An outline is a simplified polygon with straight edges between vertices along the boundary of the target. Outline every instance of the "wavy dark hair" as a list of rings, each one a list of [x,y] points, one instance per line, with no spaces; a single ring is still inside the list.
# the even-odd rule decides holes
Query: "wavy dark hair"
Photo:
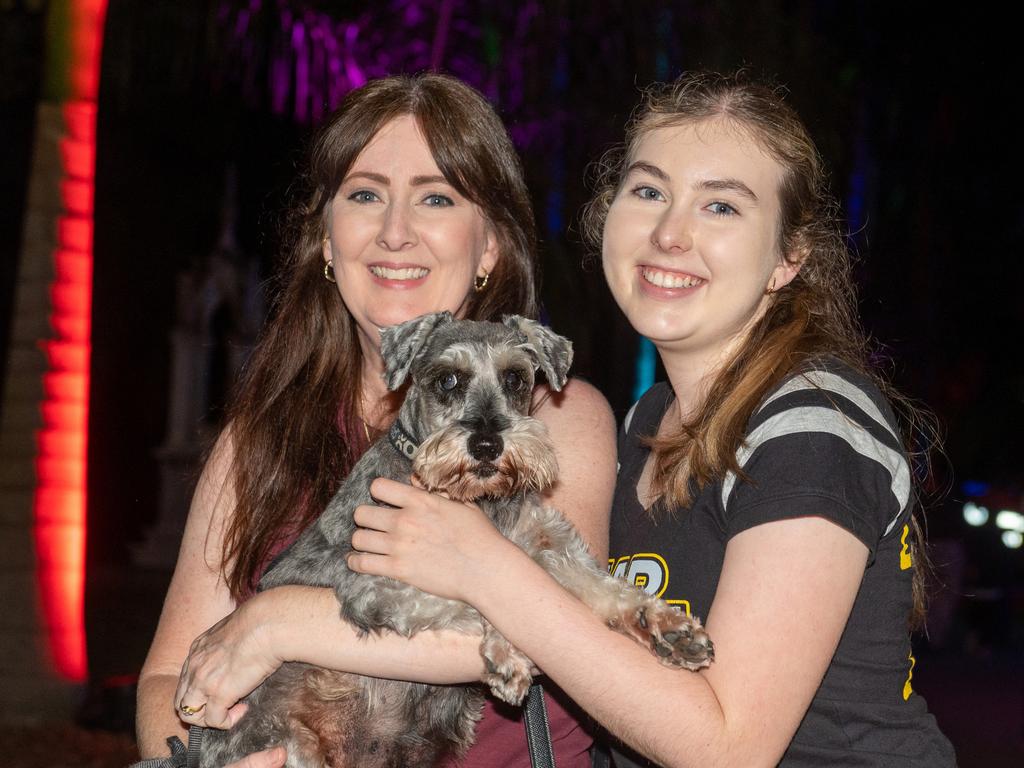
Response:
[[[583,233],[589,244],[599,251],[607,214],[640,141],[652,130],[712,120],[722,121],[751,138],[782,167],[778,250],[787,261],[801,265],[795,279],[770,295],[767,309],[740,347],[709,384],[707,399],[688,422],[650,442],[655,458],[652,487],[660,510],[690,505],[693,487],[700,488],[732,471],[743,477],[736,459],[750,416],[769,391],[791,372],[822,356],[833,356],[870,377],[891,402],[898,415],[908,455],[922,456],[914,440],[924,434],[930,446],[937,441],[932,415],[901,395],[869,365],[870,345],[856,312],[856,292],[851,274],[851,256],[838,218],[839,207],[830,193],[826,171],[814,143],[798,114],[785,101],[781,87],[753,80],[742,72],[731,75],[688,73],[673,82],[648,88],[627,127],[624,144],[609,151],[599,164],[595,193],[583,213]],[[915,571],[915,624],[924,614],[924,582],[929,568],[917,518],[914,522],[918,567]]]
[[[322,510],[367,445],[359,417],[362,359],[355,324],[332,284],[323,277],[322,241],[326,233],[326,209],[356,158],[383,126],[402,115],[413,115],[442,174],[454,188],[479,207],[496,235],[500,254],[484,291],[470,292],[465,316],[470,319],[498,319],[504,314],[537,315],[537,269],[534,218],[519,159],[499,117],[481,93],[453,77],[437,74],[383,78],[353,91],[319,129],[312,142],[301,202],[290,211],[272,315],[249,361],[228,416],[228,429],[235,457],[230,476],[236,503],[224,530],[221,568],[232,595],[238,600],[250,594],[275,547],[307,525]]]

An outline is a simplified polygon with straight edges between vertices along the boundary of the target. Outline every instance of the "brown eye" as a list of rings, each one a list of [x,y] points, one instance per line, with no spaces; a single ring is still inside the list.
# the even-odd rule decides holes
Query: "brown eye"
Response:
[[[504,386],[506,390],[512,393],[517,393],[521,392],[525,385],[525,381],[521,373],[516,370],[512,369],[505,372],[504,377]]]
[[[449,392],[455,389],[458,385],[459,381],[457,375],[451,372],[449,372],[440,376],[437,381],[437,384],[440,390],[445,392]]]

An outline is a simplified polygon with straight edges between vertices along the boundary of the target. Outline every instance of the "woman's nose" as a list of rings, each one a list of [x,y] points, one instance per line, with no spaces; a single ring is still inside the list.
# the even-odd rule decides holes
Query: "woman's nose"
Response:
[[[411,219],[411,215],[406,206],[398,202],[392,202],[386,209],[377,241],[382,248],[392,251],[400,251],[415,245],[418,240],[415,228]]]
[[[669,208],[659,219],[651,235],[651,241],[658,249],[667,253],[675,251],[683,252],[693,247],[693,235],[691,218],[687,213]]]

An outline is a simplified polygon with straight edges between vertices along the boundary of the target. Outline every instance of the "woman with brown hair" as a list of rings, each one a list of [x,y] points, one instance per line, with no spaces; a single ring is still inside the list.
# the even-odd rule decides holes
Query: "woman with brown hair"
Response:
[[[483,672],[477,638],[452,633],[424,633],[410,640],[394,636],[361,639],[340,617],[332,590],[284,586],[255,595],[254,588],[269,563],[317,516],[368,444],[387,429],[398,405],[383,383],[379,329],[440,309],[471,319],[499,319],[504,313],[536,317],[536,249],[532,213],[518,158],[496,113],[478,92],[451,77],[429,74],[376,80],[351,93],[321,129],[312,144],[306,204],[296,212],[278,301],[196,490],[176,568],[155,637],[139,682],[138,738],[142,755],[165,754],[164,739],[192,724],[226,728],[245,713],[237,703],[285,659],[364,674],[435,683],[477,681]],[[573,520],[596,554],[604,556],[614,468],[614,424],[605,399],[587,384],[574,380],[557,396],[541,385],[535,393],[535,413],[551,429],[562,474],[551,500]],[[488,753],[500,749],[510,764],[529,765],[523,728],[512,713],[488,709],[466,764],[494,764]],[[560,765],[586,765],[590,738],[556,700],[548,702]],[[246,759],[250,767],[282,765],[283,750],[272,750]]]
[[[609,563],[614,572],[705,620],[715,647],[715,663],[696,674],[667,670],[644,649],[614,633],[491,527],[473,507],[438,500],[416,489],[378,479],[373,497],[394,507],[359,507],[355,521],[370,531],[355,534],[349,565],[358,571],[402,577],[423,590],[470,603],[619,740],[610,752],[615,766],[951,766],[956,757],[910,682],[914,665],[907,621],[916,613],[923,554],[914,520],[917,504],[906,447],[915,412],[870,369],[865,338],[857,320],[847,252],[819,156],[802,122],[776,89],[735,77],[692,75],[650,90],[627,130],[625,148],[610,157],[584,224],[601,253],[606,279],[626,318],[658,348],[669,382],[654,386],[634,407],[620,436],[618,481],[612,515]],[[451,566],[442,572],[429,567],[442,552]]]

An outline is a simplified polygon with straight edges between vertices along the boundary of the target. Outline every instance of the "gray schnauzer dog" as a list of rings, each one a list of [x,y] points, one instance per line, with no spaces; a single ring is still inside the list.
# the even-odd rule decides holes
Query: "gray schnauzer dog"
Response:
[[[382,331],[381,342],[387,386],[394,391],[411,379],[403,404],[389,434],[370,447],[322,514],[260,581],[261,590],[288,583],[334,587],[344,619],[366,633],[388,630],[408,637],[424,630],[447,629],[483,634],[481,650],[487,672],[482,680],[500,700],[519,705],[530,686],[532,664],[468,605],[430,595],[393,579],[356,573],[347,568],[345,554],[350,551],[355,507],[372,502],[368,485],[379,475],[406,482],[414,475],[425,488],[480,505],[502,533],[517,543],[571,592],[583,600],[612,628],[646,644],[665,665],[696,670],[713,660],[713,646],[697,620],[607,573],[595,563],[578,534],[560,513],[543,505],[540,494],[557,480],[557,463],[545,426],[529,415],[535,371],[541,369],[554,390],[563,387],[572,358],[571,343],[533,321],[514,316],[495,323],[454,320],[449,313],[433,313]],[[477,686],[436,686],[373,678],[287,662],[248,697],[249,711],[230,731],[206,731],[200,764],[205,768],[220,767],[252,752],[278,744],[286,746],[290,768],[432,766],[445,754],[461,754],[471,745],[484,698]]]

